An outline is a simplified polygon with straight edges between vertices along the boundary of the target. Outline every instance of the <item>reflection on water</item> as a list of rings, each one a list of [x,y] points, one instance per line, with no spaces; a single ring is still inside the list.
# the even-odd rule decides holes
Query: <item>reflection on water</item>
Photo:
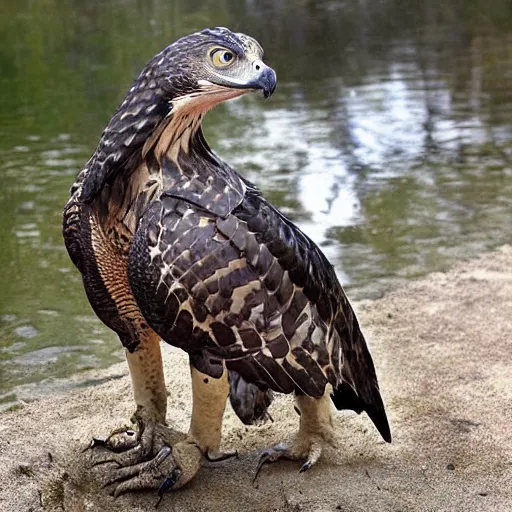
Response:
[[[509,240],[512,217],[512,144],[512,36],[508,31],[512,18],[507,2],[454,1],[436,7],[427,1],[303,1],[246,2],[219,0],[210,6],[198,1],[150,2],[49,0],[43,3],[5,0],[0,21],[0,241],[0,406],[56,388],[52,380],[88,368],[102,367],[120,359],[121,353],[116,337],[97,320],[88,305],[78,275],[64,250],[60,230],[61,209],[73,178],[90,155],[105,123],[144,62],[176,37],[204,26],[223,25],[255,35],[265,46],[268,61],[278,71],[279,89],[270,102],[253,96],[224,105],[210,114],[206,133],[215,150],[264,190],[265,194],[295,220],[326,252],[353,298],[373,297],[406,280],[443,267],[458,258],[470,256]]]

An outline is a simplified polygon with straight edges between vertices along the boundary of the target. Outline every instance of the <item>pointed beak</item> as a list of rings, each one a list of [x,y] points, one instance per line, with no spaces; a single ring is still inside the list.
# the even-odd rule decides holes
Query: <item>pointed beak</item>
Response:
[[[262,90],[265,98],[269,98],[274,92],[276,88],[277,84],[277,77],[275,71],[271,68],[269,66],[263,65],[264,67],[261,71],[259,75],[252,81],[251,85],[254,89],[258,89]]]
[[[277,77],[275,71],[260,60],[253,63],[254,76],[241,87],[256,90],[262,90],[265,98],[268,98],[272,95],[276,88],[277,82]]]

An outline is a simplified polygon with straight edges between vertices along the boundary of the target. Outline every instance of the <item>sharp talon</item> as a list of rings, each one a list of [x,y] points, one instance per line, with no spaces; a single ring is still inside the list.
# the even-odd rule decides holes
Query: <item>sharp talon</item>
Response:
[[[269,451],[265,451],[261,456],[257,467],[256,472],[253,478],[253,484],[256,482],[261,470],[265,464],[273,462],[272,457],[273,453]]]
[[[205,459],[209,462],[214,463],[223,461],[234,457],[238,458],[240,456],[239,455],[238,451],[222,453],[213,453],[213,454],[207,451],[204,455]]]
[[[87,450],[92,449],[99,446],[104,446],[106,445],[106,441],[103,439],[96,438],[92,438],[92,439],[88,446],[85,447],[82,451],[82,453],[86,452]]]
[[[169,446],[165,445],[158,453],[155,457],[152,462],[153,467],[158,467],[168,456],[172,454],[172,448]]]
[[[300,466],[299,473],[302,473],[310,469],[313,465],[313,464],[311,460],[307,460],[301,467]]]
[[[277,461],[280,457],[285,456],[288,449],[288,445],[284,443],[279,443],[272,448],[265,450],[262,454],[259,461],[252,483],[255,484],[263,466]]]
[[[158,490],[158,495],[159,497],[157,502],[154,507],[157,508],[162,500],[164,493],[170,490],[177,482],[181,476],[182,472],[180,468],[175,468],[171,473],[161,484]]]
[[[252,482],[253,485],[256,484],[258,477],[265,462],[261,458],[256,469]]]
[[[252,481],[253,485],[257,482],[258,477],[263,467],[267,462],[269,457],[265,452],[260,458],[255,474]]]
[[[123,451],[131,447],[126,445],[126,443],[112,443],[112,440],[116,435],[123,434],[130,438],[136,436],[137,436],[137,432],[131,428],[125,427],[119,427],[111,432],[106,438],[97,438],[93,437],[89,445],[82,450],[82,454],[88,450],[93,449],[99,447],[104,447],[113,452],[118,452]]]
[[[181,476],[182,472],[180,468],[175,468],[171,473],[169,477],[168,476],[160,486],[158,491],[158,495],[161,496],[175,485]]]

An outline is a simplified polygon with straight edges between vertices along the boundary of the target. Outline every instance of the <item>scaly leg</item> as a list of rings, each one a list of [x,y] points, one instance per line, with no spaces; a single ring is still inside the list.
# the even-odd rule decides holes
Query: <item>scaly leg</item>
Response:
[[[129,366],[133,392],[138,411],[142,411],[145,416],[164,425],[165,421],[167,406],[167,393],[165,385],[161,352],[160,345],[160,339],[153,331],[149,331],[142,339],[137,350],[133,353],[126,352],[127,361]]]
[[[132,353],[126,352],[132,383],[132,388],[137,408],[132,418],[132,422],[136,424],[136,431],[130,427],[123,427],[115,430],[104,440],[94,439],[91,445],[92,450],[91,459],[94,465],[110,462],[114,462],[121,466],[133,465],[146,460],[157,454],[168,441],[165,423],[167,400],[159,338],[153,331],[146,329],[145,331],[139,330],[138,335],[139,342],[136,351]]]
[[[171,447],[171,443],[162,445],[154,458],[150,461],[119,468],[111,472],[107,484],[116,484],[114,492],[115,497],[127,491],[156,488],[160,497],[169,489],[176,489],[182,486],[192,479],[199,469],[201,460],[203,455],[210,460],[221,460],[234,454],[218,455],[219,446],[220,448],[222,420],[229,391],[229,387],[226,370],[220,379],[213,379],[191,367],[193,398],[193,406],[191,423],[187,438]]]
[[[226,369],[220,379],[214,379],[200,372],[191,365],[191,372],[193,396],[193,405],[191,422],[188,435],[188,439],[196,444],[202,453],[211,455],[219,451],[221,440],[222,421],[229,390],[229,386]]]
[[[262,453],[254,478],[255,481],[264,465],[275,462],[282,457],[293,460],[304,461],[300,468],[300,472],[308,470],[317,462],[320,457],[325,443],[335,446],[335,435],[333,426],[332,407],[330,394],[327,390],[321,398],[317,399],[302,395],[296,397],[296,405],[300,418],[300,426],[297,434],[290,446],[280,443]]]

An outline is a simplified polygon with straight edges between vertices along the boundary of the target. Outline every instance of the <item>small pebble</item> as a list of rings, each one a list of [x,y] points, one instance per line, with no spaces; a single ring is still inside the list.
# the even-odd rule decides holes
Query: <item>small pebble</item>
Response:
[[[449,463],[446,467],[446,469],[451,471],[455,470],[455,465],[453,463]]]

